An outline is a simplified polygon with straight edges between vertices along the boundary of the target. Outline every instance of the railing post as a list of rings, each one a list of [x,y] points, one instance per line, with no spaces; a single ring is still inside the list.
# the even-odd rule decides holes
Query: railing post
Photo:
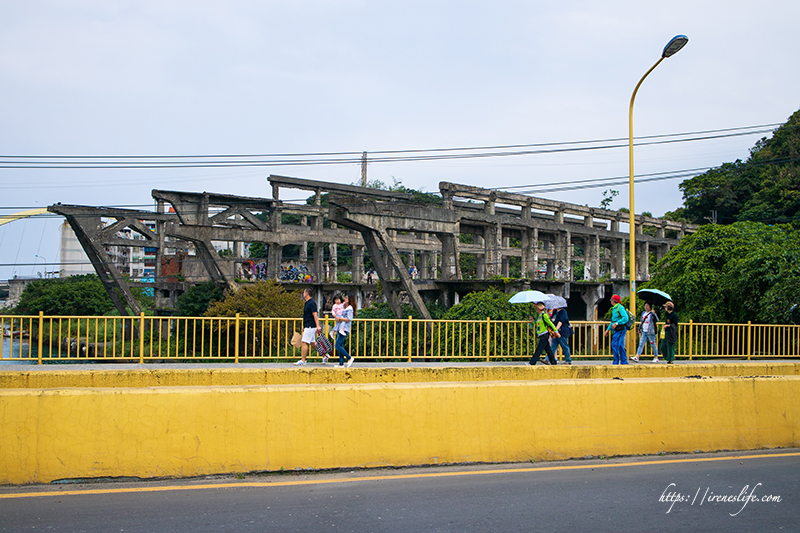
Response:
[[[139,326],[139,363],[142,364],[144,363],[144,321],[145,313],[141,311],[140,315]]]
[[[43,335],[43,323],[44,325],[43,311],[39,311],[39,316],[38,339],[38,364],[41,365],[42,363]]]
[[[410,363],[412,360],[412,317],[413,316],[409,315],[408,320],[408,362]]]
[[[747,326],[747,360],[751,360],[752,348],[751,340],[752,330],[752,326],[751,321],[748,321]]]
[[[489,362],[490,360],[490,329],[491,325],[490,321],[490,317],[486,317],[486,361]]]
[[[689,325],[689,360],[693,360],[693,335],[694,331],[693,328],[693,320],[690,320]]]
[[[235,357],[235,362],[238,363],[239,361],[239,344],[240,322],[240,313],[235,313],[235,339],[234,343]]]

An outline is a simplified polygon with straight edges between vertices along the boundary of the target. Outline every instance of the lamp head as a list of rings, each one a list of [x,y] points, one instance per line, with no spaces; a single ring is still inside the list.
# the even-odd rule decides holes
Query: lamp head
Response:
[[[679,35],[672,38],[667,44],[664,49],[662,53],[662,58],[666,58],[670,57],[682,49],[688,42],[688,37],[684,35]]]

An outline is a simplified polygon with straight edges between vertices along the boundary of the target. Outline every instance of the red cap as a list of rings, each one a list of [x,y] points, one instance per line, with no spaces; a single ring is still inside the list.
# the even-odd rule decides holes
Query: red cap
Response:
[[[614,303],[619,303],[621,300],[620,296],[615,294],[611,298],[611,302]]]

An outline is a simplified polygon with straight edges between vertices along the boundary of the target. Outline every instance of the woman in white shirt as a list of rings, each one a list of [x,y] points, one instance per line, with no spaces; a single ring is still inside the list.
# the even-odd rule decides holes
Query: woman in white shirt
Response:
[[[354,357],[350,356],[344,347],[346,339],[351,330],[352,322],[356,314],[357,304],[351,293],[349,293],[345,296],[344,303],[344,309],[342,313],[335,318],[336,322],[334,329],[337,333],[335,343],[335,348],[339,355],[339,366],[345,366],[350,367],[354,361]],[[348,361],[345,363],[345,358]]]
[[[631,359],[636,362],[639,362],[639,356],[643,354],[646,344],[650,344],[654,357],[653,362],[658,363],[657,332],[657,327],[658,317],[652,310],[652,306],[648,301],[644,305],[644,311],[641,317],[641,336],[636,355]]]

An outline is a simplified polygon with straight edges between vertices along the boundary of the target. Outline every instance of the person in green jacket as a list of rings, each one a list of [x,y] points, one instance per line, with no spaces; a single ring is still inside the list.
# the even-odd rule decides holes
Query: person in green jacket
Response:
[[[558,365],[554,353],[550,345],[550,337],[559,338],[560,334],[556,330],[555,326],[546,312],[544,303],[535,303],[534,307],[537,315],[529,317],[538,339],[536,348],[528,364],[533,365],[537,364],[543,351],[547,354],[548,363],[551,365]]]

